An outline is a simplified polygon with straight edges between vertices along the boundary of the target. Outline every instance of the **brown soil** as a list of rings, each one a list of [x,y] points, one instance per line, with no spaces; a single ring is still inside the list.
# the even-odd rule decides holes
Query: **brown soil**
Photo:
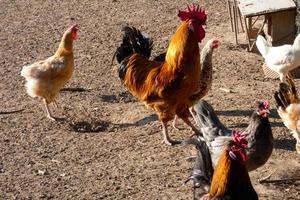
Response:
[[[192,184],[183,185],[194,164],[184,159],[194,153],[193,148],[178,146],[170,147],[161,143],[161,128],[156,116],[128,93],[117,77],[116,64],[111,66],[112,56],[121,39],[121,27],[126,24],[135,26],[152,36],[155,42],[153,54],[164,51],[180,20],[176,17],[177,7],[185,8],[185,1],[157,0],[108,0],[54,1],[50,0],[40,1],[18,1],[2,0],[0,4],[0,38],[1,112],[25,109],[14,113],[0,113],[0,199],[192,199]],[[275,184],[258,184],[258,178],[265,176],[277,169],[272,179],[300,176],[300,158],[295,151],[295,141],[289,132],[283,125],[276,112],[273,93],[278,85],[279,80],[269,80],[264,78],[261,68],[263,61],[260,55],[246,52],[244,34],[239,34],[240,47],[234,44],[234,35],[230,30],[229,20],[224,0],[208,1],[201,0],[200,4],[204,6],[208,14],[208,22],[206,40],[216,36],[222,43],[221,47],[214,55],[214,80],[212,89],[206,98],[219,113],[222,121],[229,127],[241,129],[247,124],[249,115],[257,100],[268,99],[271,103],[273,115],[270,119],[275,139],[275,148],[271,157],[267,164],[250,174],[253,183],[261,199],[300,199],[300,182],[294,182]],[[41,102],[28,96],[24,88],[24,79],[19,75],[23,65],[51,56],[57,47],[63,32],[71,23],[72,16],[80,26],[79,38],[75,45],[75,74],[65,88],[84,88],[80,91],[63,91],[58,99],[58,109],[52,107],[56,116],[67,118],[56,123],[46,119],[44,108]],[[183,123],[179,124],[184,130],[180,132],[170,128],[172,137],[183,139],[191,133]],[[219,87],[231,89],[234,93],[224,93]],[[295,82],[300,87],[300,82]]]

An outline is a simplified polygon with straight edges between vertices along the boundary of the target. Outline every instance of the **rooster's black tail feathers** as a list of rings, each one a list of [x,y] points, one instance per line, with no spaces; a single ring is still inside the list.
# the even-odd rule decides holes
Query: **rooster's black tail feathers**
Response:
[[[148,58],[150,57],[152,48],[153,46],[153,42],[151,38],[142,33],[137,29],[134,27],[125,26],[122,30],[124,32],[123,39],[121,44],[117,49],[114,55],[120,65],[119,68],[119,76],[123,81],[126,73],[126,66],[128,61],[128,57],[135,53],[138,53],[143,55]]]

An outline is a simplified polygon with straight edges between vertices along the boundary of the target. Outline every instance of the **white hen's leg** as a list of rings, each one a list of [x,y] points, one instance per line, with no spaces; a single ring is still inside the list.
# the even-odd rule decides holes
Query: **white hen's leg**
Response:
[[[286,75],[282,73],[280,73],[279,76],[281,82],[285,82],[286,80]]]
[[[196,125],[200,126],[199,125],[196,119],[197,119],[197,117],[195,113],[193,112],[195,112],[192,106],[191,108],[190,106],[189,110],[196,124]]]
[[[52,115],[51,113],[47,102],[46,99],[43,99],[44,104],[45,104],[47,115],[48,118],[54,121],[55,121],[55,119]]]
[[[180,144],[181,142],[182,141],[178,141],[170,139],[169,135],[168,134],[167,126],[167,122],[162,122],[162,128],[163,138],[163,142],[168,145]]]

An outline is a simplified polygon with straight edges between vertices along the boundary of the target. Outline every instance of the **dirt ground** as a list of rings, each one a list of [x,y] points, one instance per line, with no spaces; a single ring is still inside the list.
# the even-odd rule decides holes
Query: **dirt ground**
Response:
[[[0,0],[0,74],[1,78],[0,139],[0,199],[192,199],[192,185],[184,183],[193,166],[193,162],[187,162],[185,158],[194,154],[194,149],[190,147],[176,146],[172,147],[162,144],[161,127],[155,114],[129,94],[119,81],[116,70],[116,62],[112,67],[111,60],[114,52],[121,39],[121,26],[128,24],[139,28],[154,38],[153,55],[160,53],[166,48],[169,40],[179,23],[177,16],[177,7],[184,8],[186,1],[156,0],[84,0],[56,1]],[[273,94],[280,80],[271,80],[264,78],[261,68],[263,61],[260,55],[247,52],[245,48],[246,43],[244,33],[239,34],[240,47],[235,45],[224,0],[201,0],[199,4],[205,6],[208,16],[206,41],[213,37],[219,38],[222,44],[214,55],[214,79],[212,89],[206,99],[214,106],[223,122],[230,128],[242,129],[248,124],[248,117],[255,106],[255,101],[266,99],[270,101],[272,109],[271,121],[275,142],[273,154],[267,163],[256,171],[249,173],[260,199],[300,199],[300,182],[289,182],[277,184],[259,184],[258,179],[265,176],[276,170],[271,179],[287,178],[300,176],[300,156],[295,153],[295,141],[277,115]],[[64,31],[71,23],[70,18],[74,18],[81,28],[75,46],[75,73],[65,88],[83,88],[82,92],[62,91],[58,99],[58,108],[52,107],[57,117],[66,117],[64,121],[52,122],[46,118],[44,108],[41,102],[28,96],[24,88],[25,81],[20,75],[21,67],[52,55],[56,49]],[[180,139],[186,138],[190,133],[189,129],[181,122],[182,132],[170,128],[172,137]],[[224,93],[219,87],[231,89],[234,93]],[[15,111],[25,109],[19,112],[7,114],[2,112]],[[296,85],[300,86],[300,81],[296,80]]]

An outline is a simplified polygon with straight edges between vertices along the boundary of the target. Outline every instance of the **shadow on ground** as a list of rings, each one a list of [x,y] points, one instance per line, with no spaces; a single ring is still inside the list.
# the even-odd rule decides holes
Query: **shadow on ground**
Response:
[[[126,92],[122,92],[116,95],[115,94],[101,95],[100,96],[100,97],[103,102],[114,103],[121,103],[121,102],[123,103],[136,102],[136,98],[129,93],[130,92],[124,91]]]
[[[295,151],[295,148],[296,140],[292,139],[285,139],[287,138],[281,139],[275,139],[274,137],[274,147],[275,149],[279,149],[291,151]]]
[[[71,130],[80,133],[89,133],[87,132],[93,133],[106,132],[106,131],[110,132],[114,132],[116,130],[135,126],[136,127],[143,126],[151,122],[158,120],[157,116],[154,114],[152,114],[139,120],[133,123],[114,123],[107,121],[99,121],[86,120],[75,122],[73,121],[68,123]]]
[[[250,117],[252,114],[254,110],[229,110],[225,111],[216,111],[216,113],[219,117],[219,115],[228,116],[239,116],[248,117],[246,116]],[[276,109],[271,109],[270,112],[270,118],[274,118],[278,119],[281,117],[278,114]]]

